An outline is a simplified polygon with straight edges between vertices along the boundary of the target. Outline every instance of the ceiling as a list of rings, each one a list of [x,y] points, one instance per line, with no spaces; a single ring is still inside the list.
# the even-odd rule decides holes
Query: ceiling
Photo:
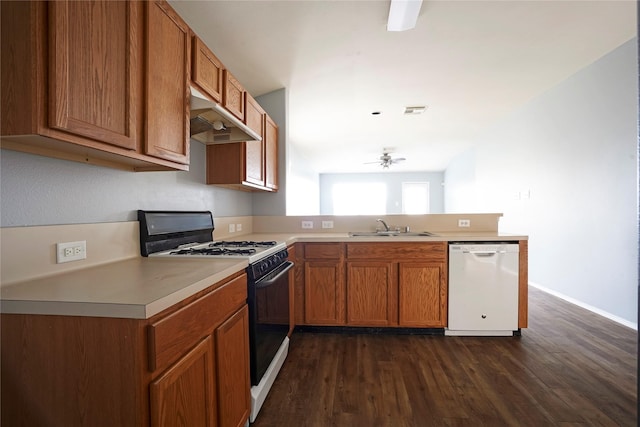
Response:
[[[363,163],[377,160],[385,146],[393,148],[392,156],[408,158],[405,162],[392,166],[388,171],[440,171],[445,169],[452,158],[472,146],[474,136],[529,101],[635,36],[636,32],[636,1],[481,1],[424,1],[415,29],[403,32],[386,32],[390,1],[196,1],[172,0],[172,5],[254,97],[285,87],[288,101],[287,141],[322,173],[343,172],[380,172],[382,167]],[[410,116],[402,115],[406,106],[428,106],[424,114]]]

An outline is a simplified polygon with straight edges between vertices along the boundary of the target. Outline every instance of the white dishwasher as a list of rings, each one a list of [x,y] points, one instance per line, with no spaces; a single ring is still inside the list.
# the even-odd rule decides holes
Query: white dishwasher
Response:
[[[445,335],[460,336],[511,336],[518,331],[518,291],[519,245],[515,243],[487,242],[451,242],[449,248],[448,326],[445,330]]]

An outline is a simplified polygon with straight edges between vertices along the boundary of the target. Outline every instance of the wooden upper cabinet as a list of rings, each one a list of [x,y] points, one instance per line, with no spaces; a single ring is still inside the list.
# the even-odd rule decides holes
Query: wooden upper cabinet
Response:
[[[125,2],[104,0],[78,1],[61,0],[48,2],[27,1],[23,2],[1,1],[0,50],[1,83],[0,125],[3,148],[80,162],[135,171],[158,170],[188,170],[189,154],[189,66],[190,44],[188,27],[165,1],[142,2],[134,1]]]
[[[265,186],[274,191],[278,189],[278,128],[274,121],[266,114],[265,121],[264,148],[265,152]]]
[[[49,123],[50,127],[129,149],[136,150],[138,142],[138,127],[142,125],[138,120],[140,89],[137,79],[140,71],[141,46],[136,37],[139,8],[132,2],[92,1],[54,1],[49,3]]]
[[[264,126],[265,114],[262,108],[248,92],[245,97],[245,124],[264,139],[261,141],[248,141],[244,143],[245,149],[245,180],[251,183],[261,186],[265,186],[265,157]]]
[[[226,68],[224,71],[224,82],[223,105],[226,109],[238,118],[239,120],[244,121],[245,117],[245,103],[244,99],[245,95],[245,91],[243,87],[240,83]]]
[[[223,94],[223,75],[224,67],[222,63],[204,43],[198,37],[194,36],[192,45],[193,47],[192,53],[193,57],[192,66],[192,82],[212,98],[215,102],[222,102]]]
[[[165,1],[147,2],[147,46],[146,69],[147,76],[146,95],[147,120],[146,125],[146,141],[145,148],[146,154],[184,164],[189,164],[189,105],[190,89],[189,85],[190,35],[190,28]]]

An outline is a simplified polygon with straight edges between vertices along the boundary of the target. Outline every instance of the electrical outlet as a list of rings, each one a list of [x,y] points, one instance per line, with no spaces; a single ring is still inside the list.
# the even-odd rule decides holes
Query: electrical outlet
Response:
[[[236,231],[238,231],[238,232],[242,231],[242,225],[243,224],[240,223],[236,224]]]
[[[58,264],[73,261],[85,259],[87,258],[86,249],[86,241],[75,241],[77,242],[56,243],[56,254],[57,252],[56,261]]]
[[[470,220],[468,219],[459,219],[458,222],[458,227],[470,227]]]
[[[333,221],[322,221],[322,228],[325,229],[331,229],[335,226],[334,225]]]
[[[236,231],[236,225],[234,224],[229,224],[228,226],[228,230],[231,234],[232,233]]]
[[[301,224],[302,229],[313,229],[313,221],[302,221]]]

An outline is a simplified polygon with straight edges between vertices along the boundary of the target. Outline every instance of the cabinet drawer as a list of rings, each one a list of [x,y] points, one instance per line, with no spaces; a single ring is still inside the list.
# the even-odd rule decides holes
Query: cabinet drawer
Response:
[[[305,244],[304,249],[304,259],[338,259],[343,257],[344,251],[344,245],[340,243],[315,243],[311,244]]]
[[[347,258],[352,259],[388,259],[395,258],[403,260],[408,259],[418,259],[422,261],[435,261],[444,262],[446,259],[446,242],[432,242],[418,243],[390,242],[388,243],[351,243],[347,245]]]
[[[175,361],[202,338],[212,333],[215,327],[220,324],[241,306],[246,304],[247,294],[247,279],[245,274],[230,281],[208,294],[149,326],[149,368],[152,372],[165,366],[169,363]]]

